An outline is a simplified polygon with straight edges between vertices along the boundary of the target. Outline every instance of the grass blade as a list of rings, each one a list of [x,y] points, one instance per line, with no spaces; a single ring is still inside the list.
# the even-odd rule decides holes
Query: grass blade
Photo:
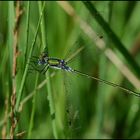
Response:
[[[21,85],[19,91],[17,95],[16,110],[17,113],[18,111],[18,110],[20,102],[23,89],[25,81],[26,78],[29,65],[29,61],[30,61],[28,58],[27,62],[24,73],[22,78]],[[31,47],[29,54],[29,58],[31,58],[32,53],[33,49],[34,46],[36,41],[39,29],[39,28],[41,21],[44,9],[45,9],[45,5],[44,3],[42,10],[42,12],[39,19],[36,31],[34,37]]]
[[[101,26],[104,30],[105,32],[115,45],[116,47],[121,53],[125,58],[125,59],[131,67],[132,69],[133,67],[133,69],[140,78],[140,68],[138,64],[136,62],[132,57],[125,47],[117,36],[109,26],[107,22],[104,20],[100,14],[95,8],[91,2],[85,1],[87,2],[83,2],[84,4],[91,14]]]

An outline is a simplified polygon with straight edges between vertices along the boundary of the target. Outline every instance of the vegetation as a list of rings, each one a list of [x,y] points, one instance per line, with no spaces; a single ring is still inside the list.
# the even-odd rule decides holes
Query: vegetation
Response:
[[[66,71],[54,69],[50,69],[44,74],[35,71],[31,66],[31,58],[34,56],[39,57],[44,50],[49,53],[49,56],[63,59],[70,60],[68,64],[72,68],[84,73],[121,85],[136,92],[140,92],[140,66],[139,62],[140,40],[140,20],[139,16],[140,10],[140,2],[115,2],[111,1],[93,2],[84,2],[78,1],[72,2],[63,2],[59,1],[49,2],[34,1],[34,2],[7,1],[3,2],[1,0],[0,8],[0,69],[0,138],[61,138],[140,138],[139,127],[140,129],[140,121],[139,117],[140,113],[140,98],[119,89],[99,82],[90,78]]]

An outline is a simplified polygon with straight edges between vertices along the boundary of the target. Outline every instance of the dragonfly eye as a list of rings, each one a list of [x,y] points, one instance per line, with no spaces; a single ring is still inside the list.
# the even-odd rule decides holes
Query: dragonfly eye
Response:
[[[38,59],[38,65],[43,65],[44,63],[43,59]]]
[[[38,65],[43,65],[47,63],[48,59],[43,58],[39,58],[41,59],[38,59]]]
[[[61,60],[60,62],[62,65],[66,65],[67,64],[65,60]]]

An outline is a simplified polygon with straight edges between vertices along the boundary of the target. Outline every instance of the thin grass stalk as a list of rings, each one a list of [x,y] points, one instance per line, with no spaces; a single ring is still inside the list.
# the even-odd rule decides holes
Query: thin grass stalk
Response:
[[[25,50],[25,56],[24,60],[25,60],[24,64],[25,66],[26,58],[27,58],[28,46],[29,32],[29,26],[30,12],[30,1],[28,1],[27,4],[27,13],[26,26],[26,34],[25,47],[26,45]]]
[[[17,63],[17,58],[18,50],[17,52],[18,40],[18,35],[19,29],[18,31],[19,26],[19,22],[22,12],[22,10],[20,8],[20,3],[18,0],[16,3],[16,12],[15,19],[15,23],[13,31],[14,35],[13,42],[14,40],[13,45],[13,57],[12,61],[13,59],[12,72],[12,88],[11,103],[11,123],[10,134],[10,138],[13,139],[14,137],[14,133],[17,123],[17,119],[14,112],[16,103],[16,92],[17,94],[16,88],[17,84],[16,86],[16,79]]]
[[[34,124],[34,118],[35,112],[36,98],[36,93],[38,92],[37,88],[39,75],[38,72],[36,76],[35,88],[34,95],[32,101],[32,108],[30,121],[28,133],[28,137],[30,140],[32,132],[32,131]]]
[[[28,132],[28,136],[26,137],[31,138],[32,131],[34,124],[34,118],[35,112],[36,98],[36,94],[38,90],[37,91],[37,87],[39,75],[37,72],[35,84],[34,96],[33,94],[32,105],[31,116],[29,126]],[[25,56],[25,60],[26,60],[28,48],[27,50],[28,47],[28,43],[29,33],[29,26],[30,12],[30,3],[28,0],[27,11],[27,18],[26,29],[27,33],[26,44]],[[40,14],[41,16],[41,11]]]
[[[104,107],[106,91],[106,86],[101,84],[100,82],[98,86],[98,90],[97,93],[98,91],[97,105],[96,110],[97,108],[97,125],[96,134],[96,138],[102,138],[103,133],[103,129],[104,125],[103,126],[104,118]],[[106,78],[107,72],[106,74],[107,68],[107,63],[106,59],[107,60],[105,56],[104,55],[102,56],[101,57],[99,61],[99,78],[103,79],[107,79]],[[112,8],[109,4],[111,3],[108,4],[109,12],[107,13],[108,15],[108,22],[110,23],[111,16],[112,12]],[[108,43],[107,41],[106,46],[109,46],[110,45],[110,41],[108,39]]]
[[[102,137],[103,128],[104,114],[103,115],[104,111],[104,101],[106,90],[105,92],[106,86],[107,85],[104,85],[100,83],[99,82],[98,89],[98,93],[97,97],[98,95],[97,102],[97,107],[96,105],[97,112],[96,110],[97,116],[98,116],[96,121],[97,125],[96,130],[96,138],[100,138],[98,139],[102,138],[101,135]],[[105,79],[106,72],[105,68],[106,70],[106,65],[107,65],[105,56],[101,56],[99,63],[99,77]]]
[[[49,70],[48,70],[46,74],[47,83],[48,97],[50,110],[50,114],[52,119],[52,126],[54,138],[56,138],[57,140],[58,136],[56,124],[56,119],[55,115],[56,117],[55,108],[55,102],[54,102],[52,90],[51,85]],[[41,25],[41,30],[42,40],[43,48],[48,47],[47,45],[46,47],[47,43],[46,42],[45,23],[43,18]],[[41,13],[42,6],[41,2],[40,1],[38,2],[39,6],[39,10]]]

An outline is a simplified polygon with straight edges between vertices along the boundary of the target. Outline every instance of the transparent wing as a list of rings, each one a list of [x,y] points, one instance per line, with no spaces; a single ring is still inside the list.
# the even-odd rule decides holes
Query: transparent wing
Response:
[[[71,48],[71,49],[68,54],[67,52],[67,57],[65,57],[65,61],[69,64],[67,65],[73,66],[74,63],[74,67],[77,68],[77,65],[78,67],[79,63],[83,63],[82,67],[86,67],[83,69],[85,69],[85,72],[88,72],[88,70],[91,70],[94,65],[94,63],[98,63],[98,58],[101,53],[95,46],[91,40],[86,37],[86,36],[81,34],[76,42]],[[87,68],[86,68],[87,65],[89,67]],[[98,37],[101,38],[101,36]]]

